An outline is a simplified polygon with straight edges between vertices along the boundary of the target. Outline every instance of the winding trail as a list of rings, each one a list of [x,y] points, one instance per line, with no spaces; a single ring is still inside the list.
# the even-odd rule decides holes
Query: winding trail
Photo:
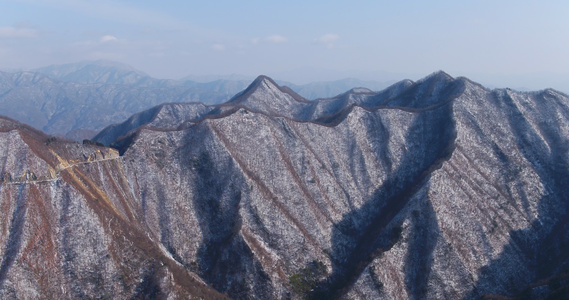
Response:
[[[54,178],[50,178],[38,180],[15,181],[19,179],[14,179],[8,182],[0,182],[0,184],[7,185],[31,184],[40,183],[44,183],[53,182],[61,179],[60,173],[63,171],[79,165],[84,165],[101,162],[113,160],[117,160],[121,159],[121,156],[106,158],[89,161],[85,161],[73,163],[66,166],[63,166],[60,162],[55,169],[56,171],[56,175]]]

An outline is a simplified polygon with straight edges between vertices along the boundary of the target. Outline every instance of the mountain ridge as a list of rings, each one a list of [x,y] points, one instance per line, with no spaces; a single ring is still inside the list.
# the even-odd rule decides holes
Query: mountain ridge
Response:
[[[224,112],[223,116],[227,116],[227,107],[233,114],[240,108],[248,109],[253,112],[262,113],[272,116],[278,116],[300,121],[315,122],[326,125],[327,119],[334,118],[334,116],[347,115],[353,107],[359,107],[368,110],[391,107],[387,103],[392,99],[414,84],[410,81],[404,80],[393,85],[380,92],[371,92],[359,93],[347,92],[336,97],[328,99],[319,99],[312,101],[305,100],[287,90],[280,87],[271,79],[267,76],[261,75],[254,81],[242,92],[235,96],[227,102],[216,106],[211,106],[209,112],[213,113],[217,111],[215,107],[223,109],[218,112]],[[251,104],[243,101],[254,97],[255,91],[267,84],[269,90],[278,91],[284,94],[290,95],[291,99],[305,106],[292,109],[290,105],[277,104],[277,106],[286,106],[285,113],[283,113],[270,107],[274,102],[269,103],[261,102],[261,106],[255,103]],[[331,102],[341,100],[342,106],[334,108],[335,112],[322,117],[314,115],[319,106],[323,106],[327,105]],[[345,101],[342,98],[350,97],[352,95],[362,95],[370,99],[371,106],[360,99],[360,103]],[[92,139],[110,145],[110,138],[103,139],[105,129]],[[193,106],[197,104],[189,103],[187,104],[161,104],[161,108],[171,105],[176,105]],[[128,130],[121,130],[119,135],[114,135],[115,139],[133,129],[130,125]],[[185,121],[194,122],[207,115],[199,115],[197,119],[191,118]],[[398,109],[414,110],[413,107],[398,106]],[[122,126],[119,124],[114,124],[107,128],[116,128]],[[139,114],[145,114],[156,109],[153,108]],[[150,123],[155,119],[153,118],[144,123],[146,124]],[[381,99],[380,104],[376,103],[378,98]],[[276,97],[270,97],[267,99],[273,99]],[[209,118],[214,116],[208,114]],[[417,83],[422,85],[422,81]],[[161,126],[161,131],[165,128]]]

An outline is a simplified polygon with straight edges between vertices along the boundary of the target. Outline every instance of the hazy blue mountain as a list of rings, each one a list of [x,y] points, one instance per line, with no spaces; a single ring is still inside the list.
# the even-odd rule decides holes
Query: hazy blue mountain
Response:
[[[4,115],[33,126],[50,134],[67,135],[75,139],[87,138],[110,124],[122,121],[132,114],[165,102],[201,102],[209,104],[221,103],[230,99],[233,95],[246,87],[248,83],[221,80],[208,83],[161,81],[145,77],[133,84],[90,83],[81,83],[74,81],[61,81],[36,72],[24,72],[10,73],[0,72],[0,110]],[[99,76],[92,77],[107,80],[111,77]],[[137,73],[129,77],[135,79]],[[116,77],[113,81],[119,81]]]
[[[52,65],[45,67],[29,70],[33,72],[41,73],[59,81],[63,81],[81,83],[93,83],[116,84],[135,84],[139,85],[153,79],[147,74],[128,65],[116,62],[103,60],[88,61],[58,65]]]

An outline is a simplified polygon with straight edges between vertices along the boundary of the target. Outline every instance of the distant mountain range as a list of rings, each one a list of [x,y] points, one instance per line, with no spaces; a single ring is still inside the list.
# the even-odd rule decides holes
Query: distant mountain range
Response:
[[[237,92],[241,90],[242,86],[233,82],[215,82],[204,84],[192,84],[165,86],[164,87],[128,85],[123,84],[81,83],[59,81],[39,73],[22,72],[18,73],[0,73],[0,109],[5,115],[31,125],[50,134],[63,135],[69,135],[78,130],[86,130],[94,132],[108,125],[121,120],[134,113],[164,102],[179,102],[202,101],[206,103],[216,103],[226,101],[232,94],[228,91]]]
[[[128,65],[116,62],[100,60],[60,65],[56,65],[30,70],[60,81],[90,84],[109,84],[132,85],[143,87],[168,87],[181,85],[195,87],[205,84],[218,83],[210,87],[213,91],[218,92],[227,91],[231,96],[235,94],[234,88],[241,87],[239,91],[247,87],[254,78],[242,75],[214,76],[188,76],[180,80],[166,79],[156,79]],[[276,80],[277,83],[291,88],[306,99],[329,98],[356,87],[364,87],[376,91],[383,89],[395,81],[380,82],[374,81],[364,81],[352,78],[346,78],[339,80],[315,82],[300,85],[281,80]],[[205,99],[205,104],[216,104]]]
[[[7,118],[0,118],[0,299],[106,299],[458,299],[567,299],[569,288],[569,96],[551,89],[523,93],[507,89],[488,89],[468,79],[437,72],[417,81],[403,80],[377,92],[358,87],[332,98],[310,101],[266,76],[259,76],[249,86],[222,104],[184,103],[162,103],[101,131],[93,140],[80,143],[59,139]],[[35,74],[24,81],[40,83],[54,80]]]
[[[41,73],[59,81],[92,84],[96,83],[107,84],[135,85],[139,86],[156,85],[163,86],[168,85],[169,80],[159,80],[152,78],[144,72],[135,69],[128,65],[116,62],[100,60],[98,61],[87,61],[76,63],[57,65],[53,65],[41,68],[31,70],[31,72]]]
[[[223,79],[207,82],[184,80],[156,79],[127,65],[105,61],[95,61],[61,65],[55,65],[28,71],[9,73],[0,71],[0,110],[4,115],[33,126],[50,134],[65,136],[72,139],[80,139],[92,137],[94,133],[111,124],[119,122],[136,113],[162,103],[177,102],[201,102],[205,104],[216,104],[224,102],[248,86],[250,80]],[[331,82],[322,82],[303,85],[286,84],[306,98],[310,99],[333,96],[355,87],[364,86],[377,91],[388,84],[347,79]]]

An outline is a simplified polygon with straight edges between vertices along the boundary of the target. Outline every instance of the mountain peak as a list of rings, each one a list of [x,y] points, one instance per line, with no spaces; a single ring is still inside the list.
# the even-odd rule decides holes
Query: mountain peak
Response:
[[[419,81],[450,81],[455,79],[447,73],[441,70],[440,70],[430,74],[421,80]]]
[[[447,86],[447,85],[452,82],[456,80],[454,78],[445,72],[443,71],[438,71],[433,73],[432,73],[420,80],[416,82],[417,87],[418,86],[422,86],[430,90],[433,89],[443,88]]]
[[[297,102],[308,103],[310,102],[287,87],[281,87],[271,78],[265,75],[259,75],[244,91],[238,94],[228,101],[228,103],[236,103],[243,104],[251,102],[252,99],[260,99],[258,98],[267,99],[278,99],[289,98]],[[272,97],[267,98],[268,94]]]
[[[274,80],[269,77],[265,75],[259,75],[250,85],[248,89],[251,88],[258,88],[264,85],[271,88],[280,88],[280,87]]]
[[[367,88],[363,87],[356,87],[349,90],[348,93],[373,93],[373,91]]]

